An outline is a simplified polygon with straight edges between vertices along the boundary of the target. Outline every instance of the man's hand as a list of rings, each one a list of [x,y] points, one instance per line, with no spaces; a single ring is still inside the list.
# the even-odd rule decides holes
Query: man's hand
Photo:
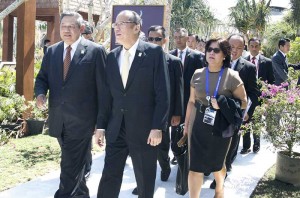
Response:
[[[96,129],[94,135],[94,143],[98,145],[100,147],[104,146],[104,139],[105,131],[102,129]]]
[[[181,116],[172,116],[171,121],[171,126],[178,126],[180,123]]]
[[[150,144],[152,146],[156,146],[161,143],[162,139],[162,131],[160,130],[154,129],[153,128],[150,132],[147,142],[147,144]]]
[[[42,94],[41,94],[37,96],[36,101],[36,106],[40,109],[46,109],[47,108],[46,105],[46,96]]]

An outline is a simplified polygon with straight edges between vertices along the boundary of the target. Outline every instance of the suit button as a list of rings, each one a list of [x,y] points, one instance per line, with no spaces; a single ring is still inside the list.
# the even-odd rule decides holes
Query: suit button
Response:
[[[124,93],[123,96],[126,96],[126,93]]]
[[[65,102],[63,101],[61,102],[62,106]]]
[[[121,112],[124,112],[124,109],[121,109]]]
[[[62,89],[63,90],[66,88],[63,86]]]

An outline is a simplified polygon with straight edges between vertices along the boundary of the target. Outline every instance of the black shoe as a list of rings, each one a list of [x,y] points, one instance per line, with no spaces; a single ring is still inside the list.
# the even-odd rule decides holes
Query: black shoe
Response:
[[[210,172],[206,173],[204,173],[204,176],[209,176],[210,174]]]
[[[216,187],[216,183],[215,178],[212,183],[210,185],[210,189],[215,189]],[[224,183],[226,179],[228,175],[227,176],[227,172],[224,179]]]
[[[247,149],[243,148],[240,153],[241,154],[247,154],[251,152],[251,149]]]
[[[133,195],[138,195],[138,190],[136,186],[132,192]]]
[[[230,165],[226,165],[226,170],[227,172],[231,172],[232,168],[232,166]]]
[[[172,166],[173,165],[177,165],[177,160],[174,156],[172,160],[171,161]]]
[[[258,145],[254,145],[253,147],[253,151],[254,153],[258,153],[260,149],[260,146]]]
[[[161,171],[161,181],[167,181],[170,175],[171,171],[171,169],[169,168],[163,171]]]

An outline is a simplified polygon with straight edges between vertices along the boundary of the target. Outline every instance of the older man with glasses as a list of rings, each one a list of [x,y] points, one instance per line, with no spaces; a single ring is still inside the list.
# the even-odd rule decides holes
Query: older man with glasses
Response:
[[[162,133],[166,132],[169,106],[169,86],[167,69],[165,57],[162,48],[156,45],[150,44],[139,39],[139,35],[141,30],[141,18],[135,11],[126,10],[121,12],[117,15],[115,23],[111,26],[115,29],[116,42],[122,45],[113,50],[108,54],[106,72],[106,90],[102,93],[106,106],[100,110],[102,112],[99,117],[101,126],[95,135],[95,141],[99,146],[103,146],[104,134],[105,129],[106,147],[105,163],[98,191],[97,198],[116,198],[119,196],[125,164],[128,154],[130,154],[133,164],[138,190],[138,194],[140,198],[152,198],[154,194],[154,190],[156,174],[158,147],[162,139]]]

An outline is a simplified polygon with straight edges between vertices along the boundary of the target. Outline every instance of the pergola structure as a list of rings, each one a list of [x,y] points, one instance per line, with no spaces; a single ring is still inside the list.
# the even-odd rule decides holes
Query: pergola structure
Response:
[[[34,62],[35,42],[35,20],[47,21],[47,38],[50,39],[52,44],[60,40],[59,29],[60,16],[59,9],[58,0],[27,0],[14,11],[4,18],[3,23],[3,40],[2,61],[13,61],[13,42],[14,22],[15,16],[17,19],[17,30],[16,63],[16,92],[24,96],[28,101],[33,99]],[[88,9],[86,5],[80,6],[77,0],[67,0],[69,10],[74,10],[79,7],[79,11],[86,20],[88,17]],[[94,5],[93,19],[95,23],[99,21],[100,5],[95,2]],[[15,0],[1,0],[0,7],[0,12],[13,3]]]

